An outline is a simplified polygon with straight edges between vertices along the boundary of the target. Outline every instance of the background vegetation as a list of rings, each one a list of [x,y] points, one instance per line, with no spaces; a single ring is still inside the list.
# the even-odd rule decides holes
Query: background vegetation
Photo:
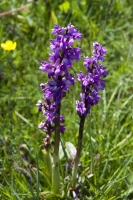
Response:
[[[0,199],[4,200],[9,199],[28,199],[31,195],[29,186],[25,178],[16,168],[22,165],[19,148],[20,144],[27,144],[34,158],[38,157],[39,167],[45,172],[45,167],[43,161],[43,156],[41,152],[44,135],[44,133],[38,129],[38,125],[44,118],[38,113],[35,103],[44,96],[38,84],[46,82],[47,76],[39,70],[40,62],[48,59],[49,45],[53,26],[56,22],[61,26],[67,26],[70,22],[83,33],[83,38],[79,45],[83,50],[83,55],[90,56],[92,51],[92,42],[96,41],[107,48],[107,55],[104,63],[108,68],[109,75],[106,79],[106,90],[101,93],[102,98],[99,104],[92,109],[91,113],[86,121],[81,161],[82,165],[82,173],[86,174],[88,183],[87,185],[88,197],[82,199],[112,200],[113,199],[127,199],[131,200],[133,197],[133,116],[133,25],[133,0],[76,0],[64,1],[40,0],[29,2],[25,0],[21,1],[13,0],[12,1],[2,0],[0,3],[0,13],[0,43],[4,42],[8,39],[18,42],[16,50],[8,52],[0,48],[0,142]],[[62,106],[62,112],[65,116],[67,129],[65,133],[62,137],[63,142],[70,141],[76,145],[78,126],[79,119],[76,114],[75,107],[75,101],[79,98],[80,88],[80,84],[75,88],[71,88],[71,91],[63,101]],[[83,67],[82,61],[73,67],[74,72],[78,72]],[[6,14],[5,12],[21,7],[24,6],[22,10]],[[39,192],[46,190],[44,183],[39,186]]]

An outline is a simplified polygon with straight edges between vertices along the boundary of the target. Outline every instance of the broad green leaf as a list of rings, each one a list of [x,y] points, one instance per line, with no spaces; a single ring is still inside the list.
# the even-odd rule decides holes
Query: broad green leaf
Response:
[[[133,174],[130,175],[126,177],[126,181],[127,181],[129,185],[133,185]]]
[[[54,11],[51,11],[51,17],[54,24],[58,24],[58,20],[56,16]]]
[[[59,5],[59,9],[64,12],[67,13],[70,7],[70,3],[67,1],[65,1],[65,2]]]

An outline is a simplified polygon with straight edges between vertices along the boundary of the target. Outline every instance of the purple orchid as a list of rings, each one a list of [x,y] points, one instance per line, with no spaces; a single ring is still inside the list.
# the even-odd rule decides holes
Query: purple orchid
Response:
[[[91,58],[87,57],[84,57],[84,65],[86,68],[86,75],[84,75],[81,71],[78,75],[77,73],[78,80],[82,83],[82,87],[83,93],[80,94],[81,100],[83,101],[76,101],[76,109],[80,117],[84,115],[86,116],[90,113],[90,109],[99,102],[100,98],[99,94],[98,93],[99,90],[104,90],[105,87],[104,82],[102,79],[107,76],[106,67],[103,67],[101,63],[99,66],[99,61],[104,61],[104,57],[106,54],[106,49],[99,44],[95,42],[93,45],[94,48],[93,55]]]
[[[48,74],[48,78],[50,79],[47,83],[39,85],[44,93],[44,96],[45,102],[43,103],[39,100],[37,104],[38,108],[38,109],[41,113],[42,110],[44,117],[45,115],[46,120],[39,125],[39,128],[45,131],[47,135],[49,133],[51,134],[54,130],[54,121],[58,114],[57,111],[58,107],[62,100],[62,98],[66,96],[66,92],[70,92],[70,86],[72,86],[75,84],[75,80],[74,75],[69,73],[69,68],[73,67],[72,66],[73,61],[78,61],[81,57],[81,49],[77,47],[73,48],[72,46],[75,40],[79,40],[82,36],[83,35],[77,31],[79,30],[72,25],[70,24],[66,27],[61,27],[58,25],[54,25],[54,29],[52,29],[52,34],[56,36],[56,38],[50,40],[50,46],[51,52],[49,55],[49,62],[43,61],[41,63],[40,69],[44,72]],[[65,128],[66,130],[65,126],[61,125],[60,125],[60,132],[64,134]],[[60,123],[64,123],[64,119],[63,117],[64,116],[60,117]]]

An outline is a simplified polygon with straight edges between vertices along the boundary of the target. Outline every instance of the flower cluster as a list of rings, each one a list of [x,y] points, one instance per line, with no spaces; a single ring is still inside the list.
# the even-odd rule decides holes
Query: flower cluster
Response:
[[[82,87],[83,93],[80,94],[81,100],[82,101],[76,101],[76,109],[80,117],[84,115],[85,116],[90,113],[90,111],[91,107],[98,103],[100,98],[99,94],[98,93],[99,90],[104,90],[105,87],[103,78],[108,74],[106,71],[106,67],[103,67],[103,65],[98,63],[100,62],[98,61],[104,61],[104,57],[106,54],[106,49],[99,44],[97,43],[93,43],[94,51],[93,50],[93,55],[91,58],[87,57],[84,57],[84,65],[86,68],[86,75],[84,75],[81,71],[78,75],[77,73],[78,80],[82,83]]]
[[[73,67],[72,66],[72,62],[74,61],[78,61],[79,60],[81,56],[80,51],[81,53],[81,49],[77,47],[73,48],[72,46],[75,40],[79,40],[82,36],[82,34],[78,32],[78,29],[74,28],[74,26],[70,24],[65,28],[61,28],[59,25],[55,25],[53,31],[52,29],[52,34],[56,36],[56,38],[51,40],[50,44],[51,54],[49,54],[49,62],[43,61],[41,64],[40,69],[48,74],[48,78],[50,79],[47,83],[43,84],[40,85],[40,86],[44,93],[44,96],[45,102],[43,103],[39,100],[37,104],[39,111],[43,111],[43,114],[46,118],[45,122],[42,122],[39,126],[39,128],[43,129],[46,133],[47,134],[52,134],[50,133],[54,131],[54,122],[55,116],[56,118],[58,114],[57,111],[59,105],[60,105],[62,98],[66,96],[66,92],[69,92],[69,87],[74,85],[75,83],[74,75],[69,73],[69,68]],[[62,124],[60,127],[60,131],[63,133],[65,129],[65,128]],[[60,117],[60,123],[64,123],[64,119],[62,115]]]

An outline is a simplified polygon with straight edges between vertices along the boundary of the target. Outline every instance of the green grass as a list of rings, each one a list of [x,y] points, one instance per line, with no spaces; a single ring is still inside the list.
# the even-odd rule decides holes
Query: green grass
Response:
[[[5,42],[8,38],[17,42],[17,47],[15,51],[7,52],[0,48],[0,139],[0,199],[4,200],[9,199],[27,199],[32,197],[31,192],[36,196],[39,196],[39,192],[43,192],[49,189],[46,178],[41,145],[45,134],[38,129],[38,125],[44,118],[39,114],[35,105],[38,99],[42,99],[43,94],[38,85],[47,81],[47,75],[39,70],[40,62],[48,59],[49,45],[49,41],[52,36],[51,31],[55,22],[62,26],[67,26],[70,22],[83,33],[83,39],[79,44],[83,50],[83,54],[90,57],[92,50],[92,42],[96,41],[103,45],[107,48],[107,55],[105,58],[105,64],[109,73],[106,79],[106,90],[101,93],[102,98],[97,106],[93,108],[85,123],[84,137],[82,155],[81,159],[82,165],[81,173],[87,177],[85,181],[87,186],[85,190],[82,199],[111,200],[117,199],[121,200],[126,199],[131,200],[133,196],[133,115],[133,41],[132,37],[133,33],[133,6],[131,0],[116,0],[112,1],[90,0],[70,0],[66,7],[62,6],[63,1],[48,1],[38,0],[27,8],[21,11],[15,12],[11,15],[7,15],[0,17],[0,43]],[[80,88],[78,84],[76,88],[71,88],[71,91],[63,101],[62,106],[62,112],[65,116],[67,129],[62,138],[63,143],[70,141],[76,145],[76,141],[78,133],[78,128],[79,120],[75,110],[75,101],[79,98]],[[19,148],[20,144],[27,144],[33,157],[36,166],[38,160],[37,168],[33,176],[36,184],[30,187],[22,173],[14,168],[19,167],[25,167],[21,160]],[[9,1],[4,0],[0,4],[0,12],[8,11],[27,4],[27,0],[20,3],[16,0]],[[78,71],[83,68],[82,62],[74,64],[74,70]],[[45,178],[39,177],[38,165],[44,174]],[[50,193],[49,198],[53,199]]]

